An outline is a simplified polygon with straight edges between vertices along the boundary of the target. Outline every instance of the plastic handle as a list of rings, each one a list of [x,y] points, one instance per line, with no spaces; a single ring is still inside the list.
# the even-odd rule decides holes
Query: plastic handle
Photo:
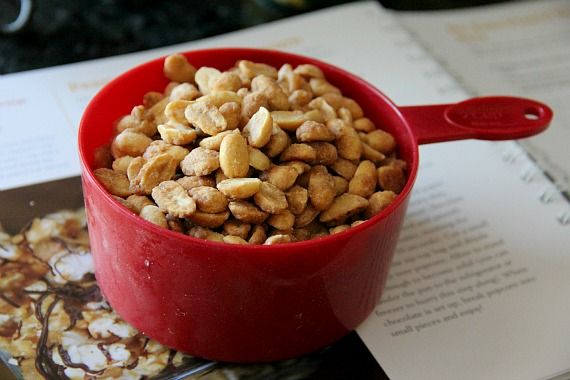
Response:
[[[546,129],[554,116],[552,110],[544,104],[530,99],[500,96],[502,97],[486,97],[474,98],[454,104],[398,107],[414,132],[418,144],[423,144],[464,139],[471,139],[500,140],[517,139],[532,136]]]

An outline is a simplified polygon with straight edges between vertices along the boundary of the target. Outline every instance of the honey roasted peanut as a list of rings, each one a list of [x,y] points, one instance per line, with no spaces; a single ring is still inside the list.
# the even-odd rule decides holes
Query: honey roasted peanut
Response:
[[[356,101],[343,95],[340,89],[330,82],[319,67],[311,64],[272,66],[245,60],[238,61],[233,68],[223,72],[213,67],[195,67],[182,55],[173,55],[164,60],[164,74],[170,81],[163,92],[151,91],[144,95],[142,104],[134,106],[129,114],[120,118],[116,126],[117,134],[95,174],[104,187],[122,204],[151,223],[198,238],[231,244],[279,244],[311,239],[341,232],[365,222],[391,204],[406,184],[407,163],[399,158],[396,140],[392,134],[376,127]]]

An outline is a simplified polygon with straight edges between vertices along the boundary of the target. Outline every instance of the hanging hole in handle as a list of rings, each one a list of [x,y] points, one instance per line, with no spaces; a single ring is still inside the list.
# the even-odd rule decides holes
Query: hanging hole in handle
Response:
[[[524,115],[525,119],[533,121],[541,118],[543,113],[542,110],[535,108],[528,108],[524,111]]]

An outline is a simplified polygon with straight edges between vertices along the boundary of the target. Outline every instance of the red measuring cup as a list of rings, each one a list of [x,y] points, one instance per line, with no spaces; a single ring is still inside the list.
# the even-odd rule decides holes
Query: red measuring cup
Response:
[[[397,140],[399,157],[408,162],[407,182],[403,190],[388,208],[364,223],[341,233],[313,240],[270,246],[232,245],[202,240],[158,227],[138,217],[111,197],[93,175],[95,150],[113,138],[113,123],[140,102],[147,91],[163,91],[167,82],[162,73],[163,59],[157,59],[130,70],[106,85],[94,98],[85,110],[79,130],[79,147],[85,203],[97,279],[104,294],[117,313],[145,334],[168,346],[198,356],[215,360],[242,362],[270,361],[298,356],[330,344],[358,326],[371,312],[380,299],[418,169],[418,144],[472,138],[497,140],[527,137],[544,130],[552,118],[552,112],[547,106],[533,100],[509,97],[476,98],[456,104],[398,107],[369,83],[341,69],[315,59],[277,51],[233,48],[190,51],[184,54],[192,64],[227,70],[242,58],[279,67],[286,62],[295,65],[309,63],[319,66],[329,81],[361,105],[365,113],[375,124],[392,133]]]

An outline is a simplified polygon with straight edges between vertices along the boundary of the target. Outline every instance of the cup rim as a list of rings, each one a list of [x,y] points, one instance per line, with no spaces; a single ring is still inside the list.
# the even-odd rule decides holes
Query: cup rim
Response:
[[[175,52],[187,56],[194,54],[210,54],[214,57],[216,53],[229,51],[236,54],[236,60],[245,59],[251,55],[277,56],[284,59],[288,57],[316,65],[324,71],[345,77],[372,92],[381,102],[385,102],[406,128],[411,139],[404,142],[399,140],[397,144],[410,144],[412,162],[408,162],[407,178],[405,186],[390,205],[377,214],[357,225],[341,232],[308,240],[270,245],[256,244],[239,245],[202,239],[164,228],[145,220],[131,211],[115,199],[96,178],[93,170],[88,164],[84,145],[85,135],[88,124],[100,102],[119,84],[125,81],[134,73],[162,63],[169,54],[144,62],[125,71],[104,85],[89,102],[81,117],[78,132],[78,146],[80,162],[83,177],[93,183],[98,192],[102,193],[106,201],[112,203],[123,216],[137,227],[157,234],[161,234],[207,248],[234,248],[228,252],[237,252],[242,255],[244,251],[255,252],[270,252],[282,251],[293,247],[302,251],[308,250],[325,242],[343,241],[356,235],[363,231],[372,227],[388,217],[408,199],[416,178],[419,165],[419,154],[418,145],[414,138],[414,134],[407,121],[396,104],[377,88],[362,78],[339,67],[312,57],[277,50],[241,47],[221,47],[217,48],[199,49]]]

